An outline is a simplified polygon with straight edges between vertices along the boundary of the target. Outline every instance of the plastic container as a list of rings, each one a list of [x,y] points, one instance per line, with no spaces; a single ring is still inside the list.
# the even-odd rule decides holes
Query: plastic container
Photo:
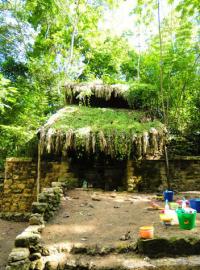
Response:
[[[172,219],[173,219],[170,215],[166,214],[160,214],[160,219],[162,223],[162,224],[167,226],[172,224]]]
[[[166,200],[165,203],[165,212],[170,209],[169,207],[168,200]]]
[[[183,201],[184,200],[177,200],[177,204],[178,203],[180,207],[182,207]],[[189,201],[184,199],[186,204],[186,207],[189,207]]]
[[[182,210],[183,209],[187,208],[187,204],[185,198],[183,198],[181,208],[182,206]]]
[[[170,208],[173,210],[177,210],[175,209],[179,208],[179,204],[174,202],[171,202],[170,204]]]
[[[168,202],[172,202],[173,200],[173,198],[174,192],[170,190],[167,190],[163,192],[164,197],[164,201],[168,200]]]
[[[152,239],[154,236],[154,227],[152,226],[142,226],[144,227],[140,227],[139,232],[140,237],[144,239]]]
[[[195,198],[190,200],[189,201],[190,207],[194,209],[199,213],[200,213],[200,198]]]
[[[179,224],[177,214],[175,210],[168,210],[167,213],[161,214],[160,215],[160,219],[162,223],[162,224],[167,225],[177,225]]]
[[[189,230],[193,229],[196,225],[196,210],[190,209],[192,210],[188,209],[187,208],[187,212],[183,209],[177,209],[176,211],[178,218],[179,223],[179,227],[182,229]]]

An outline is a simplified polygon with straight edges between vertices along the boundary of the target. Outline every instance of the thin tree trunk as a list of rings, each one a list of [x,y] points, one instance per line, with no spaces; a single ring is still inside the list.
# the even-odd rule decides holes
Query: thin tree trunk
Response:
[[[70,52],[69,63],[71,64],[73,59],[74,47],[75,35],[76,31],[76,27],[74,25],[71,39]]]
[[[140,81],[140,67],[141,53],[141,49],[140,34],[140,23],[141,23],[139,20],[138,33],[138,58],[137,73],[137,80]]]
[[[69,60],[69,64],[71,64],[73,60],[74,50],[75,35],[76,33],[79,16],[78,13],[79,5],[80,1],[78,0],[74,2],[76,3],[76,5],[75,18],[73,26],[72,36],[71,38],[70,53]]]
[[[158,13],[158,24],[159,36],[160,52],[160,66],[159,64],[160,68],[160,87],[161,99],[163,115],[163,119],[165,124],[166,124],[166,118],[164,102],[164,98],[163,81],[163,45],[162,41],[161,26],[160,9],[160,2],[161,1],[157,0],[158,8],[157,7]]]
[[[141,58],[140,53],[139,51],[138,61],[137,74],[137,80],[140,81],[140,60]]]

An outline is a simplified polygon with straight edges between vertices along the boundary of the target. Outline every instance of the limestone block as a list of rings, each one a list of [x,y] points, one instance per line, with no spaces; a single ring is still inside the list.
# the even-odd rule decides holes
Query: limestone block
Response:
[[[26,188],[31,190],[31,191],[35,188],[35,184],[27,182],[29,183],[26,184]]]
[[[41,259],[41,255],[38,251],[37,253],[32,253],[29,257],[30,261],[34,261],[40,259]]]
[[[22,189],[16,188],[11,190],[13,191],[12,192],[16,194],[20,194],[24,191]]]
[[[32,194],[32,187],[30,188],[27,187],[27,184],[24,189],[24,193]]]
[[[33,214],[32,214],[29,220],[29,224],[32,225],[39,225],[44,224],[43,216],[41,214],[37,213]]]
[[[42,259],[37,259],[39,260],[35,261],[35,266],[34,270],[43,270],[44,269],[44,265]]]
[[[30,184],[34,184],[36,180],[34,178],[30,178],[30,180],[29,178],[27,182]]]
[[[8,260],[9,263],[14,262],[15,262],[27,259],[29,257],[30,253],[28,248],[14,248],[9,255]]]
[[[26,201],[26,203],[24,202],[25,203],[20,202],[20,204],[18,206],[19,210],[23,212],[25,212],[25,209],[26,211],[28,207],[26,206],[28,205]]]
[[[44,203],[46,203],[46,194],[44,193],[40,193],[39,196],[39,202]]]
[[[16,237],[15,242],[15,246],[18,247],[28,247],[32,245],[37,245],[40,241],[41,237],[40,234],[38,234],[30,232],[24,232],[22,233]]]
[[[30,261],[28,260],[21,260],[21,261],[10,263],[6,268],[6,270],[29,270],[30,265]]]
[[[15,180],[17,180],[21,177],[17,174],[16,174],[12,176],[14,177],[12,178]],[[15,171],[15,173],[16,173],[16,172]]]
[[[5,185],[4,187],[4,194],[8,194],[12,192],[11,191],[10,188],[5,188]]]
[[[32,202],[32,197],[34,197],[31,191],[31,193],[28,193],[24,191],[23,193],[23,197],[26,197],[27,199],[30,198]]]
[[[35,202],[33,203],[32,204],[32,212],[35,213],[43,214],[45,211],[48,205],[46,204],[48,203]]]
[[[4,190],[6,190],[10,189],[11,185],[6,183],[4,183]]]
[[[18,189],[24,189],[25,188],[25,184],[21,183],[20,183],[18,184],[17,185]]]
[[[42,248],[41,252],[42,256],[49,256],[50,255],[50,251],[49,251],[48,247],[44,246],[42,246]]]
[[[62,183],[60,182],[53,182],[51,183],[52,187],[62,187]]]
[[[53,188],[44,188],[43,191],[44,192],[52,193],[53,192]]]
[[[41,244],[39,244],[35,246],[31,246],[30,245],[29,250],[31,254],[35,253],[39,253],[42,254],[42,248]]]
[[[63,192],[62,188],[58,187],[54,187],[54,193],[61,195]]]
[[[37,233],[41,233],[45,226],[43,225],[31,225],[27,227],[24,231],[25,232],[34,233],[39,234]]]
[[[10,184],[11,186],[13,182],[12,179],[5,179],[4,181],[4,185],[10,186]]]
[[[57,270],[58,266],[58,262],[54,261],[49,262],[51,261],[47,262],[45,265],[45,270]]]
[[[12,205],[11,205],[9,210],[12,212],[13,212],[17,211],[18,207],[18,205],[14,204]]]

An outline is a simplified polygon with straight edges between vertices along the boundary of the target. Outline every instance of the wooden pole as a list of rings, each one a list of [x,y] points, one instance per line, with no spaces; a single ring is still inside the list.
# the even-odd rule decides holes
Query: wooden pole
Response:
[[[167,147],[165,144],[164,149],[165,155],[166,169],[167,183],[168,190],[172,189],[171,188],[170,180],[169,175],[169,161],[168,156]]]
[[[157,7],[158,13],[158,28],[159,34],[160,52],[160,86],[161,100],[163,115],[163,121],[166,127],[167,125],[167,121],[165,108],[164,99],[163,81],[163,43],[161,29],[161,25],[160,8],[160,0],[157,0],[158,9]],[[167,184],[169,190],[171,188],[169,176],[169,161],[168,157],[167,146],[165,145],[164,149],[165,155],[166,168]]]

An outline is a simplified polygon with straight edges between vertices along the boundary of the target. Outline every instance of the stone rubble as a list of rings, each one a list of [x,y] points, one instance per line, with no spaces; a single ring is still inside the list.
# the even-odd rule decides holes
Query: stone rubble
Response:
[[[53,182],[51,188],[46,188],[40,193],[39,198],[39,202],[34,202],[32,205],[32,213],[29,219],[29,226],[20,234],[16,237],[15,242],[15,248],[11,252],[8,259],[8,264],[5,270],[44,270],[44,264],[41,256],[48,256],[49,254],[47,249],[41,245],[41,233],[45,225],[45,221],[47,221],[52,218],[55,212],[58,208],[63,194],[62,189],[60,183]]]

